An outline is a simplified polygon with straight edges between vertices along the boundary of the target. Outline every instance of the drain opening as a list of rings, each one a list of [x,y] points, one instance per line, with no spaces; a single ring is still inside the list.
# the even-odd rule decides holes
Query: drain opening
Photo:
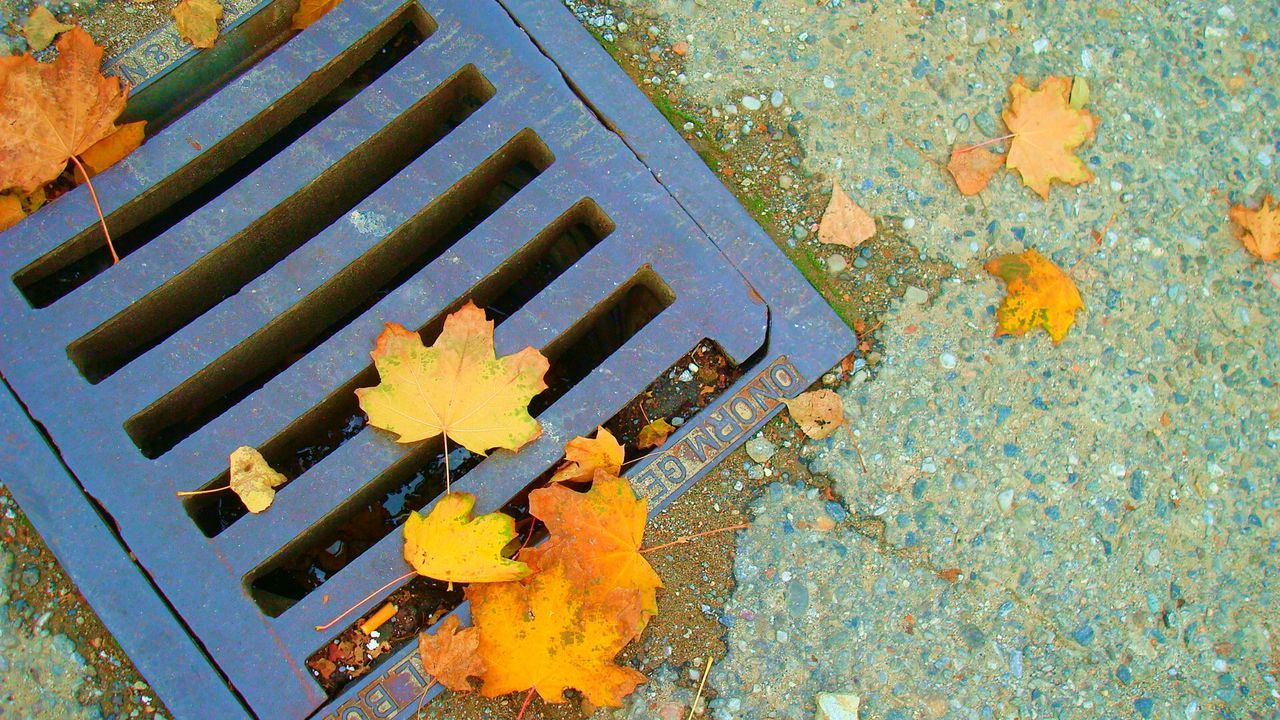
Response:
[[[134,200],[107,216],[117,251],[123,259],[192,214],[263,165],[399,63],[436,30],[436,24],[417,4],[412,2],[320,71],[316,72],[249,123]],[[14,274],[13,282],[33,308],[48,307],[105,271],[112,263],[96,223]]]
[[[397,613],[381,627],[374,647],[368,646],[372,637],[359,628],[365,617],[358,617],[341,632],[309,657],[305,663],[329,697],[337,696],[354,680],[374,672],[404,644],[414,639],[462,602],[462,587],[456,585],[450,593],[444,583],[416,576],[374,607],[389,603],[396,605]],[[627,458],[636,459],[648,451],[635,451],[634,445],[640,429],[647,423],[646,417],[689,418],[715,401],[759,360],[762,354],[738,367],[712,340],[704,339],[671,366],[605,424],[627,450]],[[554,465],[511,499],[501,510],[516,519],[517,537],[522,544],[535,545],[548,535],[543,525],[535,526],[528,512],[528,497],[533,490],[545,486],[554,472]],[[700,368],[688,382],[681,379],[691,363]]]
[[[439,438],[417,445],[345,503],[270,560],[246,579],[250,593],[265,614],[277,617],[320,586],[387,535],[396,530],[410,512],[424,506],[444,491],[444,456]],[[552,362],[547,377],[548,389],[536,397],[530,409],[535,416],[559,399],[670,305],[673,300],[670,290],[651,269],[645,268],[598,307],[542,350]],[[449,461],[454,482],[485,460],[460,448],[451,451]]]
[[[472,65],[465,67],[306,185],[186,269],[70,345],[67,354],[91,383],[98,383],[244,287],[354,208],[453,130],[493,95],[493,88]]]
[[[497,325],[520,309],[538,293],[551,285],[559,276],[614,231],[614,225],[593,200],[583,199],[576,203],[495,270],[476,284],[467,296],[485,309]],[[377,377],[371,365],[314,409],[266,443],[261,450],[272,465],[291,481],[318,463],[365,426],[365,416],[359,409],[353,390],[377,384]],[[186,511],[207,536],[215,537],[246,513],[241,501],[222,493],[186,497]],[[537,174],[527,163],[518,163],[512,169],[516,176],[495,187],[470,215],[484,214],[483,208],[501,205]],[[462,305],[458,300],[418,331],[426,338],[438,336],[445,316]],[[225,487],[230,480],[226,471],[204,485],[202,489]],[[366,307],[362,306],[342,321],[343,325]],[[375,293],[366,304],[371,305],[385,293]],[[465,219],[456,227],[467,228],[475,226]],[[456,232],[445,232],[446,238]]]
[[[531,130],[523,130],[428,206],[287,311],[268,322],[254,334],[127,421],[124,427],[147,458],[160,456],[267,383],[431,263],[497,211],[520,190],[546,170],[554,162],[550,152]]]

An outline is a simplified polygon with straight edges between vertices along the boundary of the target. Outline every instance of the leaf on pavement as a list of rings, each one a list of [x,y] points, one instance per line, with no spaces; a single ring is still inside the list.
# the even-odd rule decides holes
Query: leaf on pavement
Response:
[[[1230,208],[1229,216],[1237,225],[1237,235],[1245,249],[1265,262],[1269,262],[1280,258],[1280,206],[1276,205],[1268,194],[1257,209],[1250,209],[1242,205],[1236,205]]]
[[[1005,156],[981,147],[966,147],[953,150],[947,168],[962,193],[967,196],[975,195],[985,189],[995,172],[1005,165]]]
[[[452,690],[465,692],[473,689],[468,678],[482,676],[486,667],[478,654],[480,638],[478,630],[474,627],[459,629],[460,624],[457,615],[451,615],[440,624],[435,633],[423,632],[419,634],[418,650],[423,669],[441,685]]]
[[[88,148],[80,157],[81,161],[88,173],[89,178],[94,177],[126,156],[141,145],[144,139],[146,121],[136,121],[121,126],[112,133]],[[75,174],[77,184],[82,184],[85,180],[84,176],[77,167]]]
[[[783,399],[791,416],[805,435],[813,439],[825,439],[834,433],[845,422],[842,398],[834,392],[826,389],[804,392],[792,399]]]
[[[548,386],[543,382],[549,361],[537,350],[531,347],[499,359],[494,355],[493,322],[485,319],[485,312],[470,302],[446,318],[442,332],[431,347],[424,346],[419,335],[391,322],[387,324],[371,354],[381,380],[378,386],[355,391],[371,425],[397,434],[399,443],[412,443],[442,434],[480,455],[496,447],[514,451],[539,436],[542,427],[526,410],[531,399]]]
[[[297,10],[292,17],[291,23],[294,30],[304,30],[340,4],[342,0],[301,0]]]
[[[404,526],[404,558],[421,575],[448,582],[472,582],[489,583],[520,579],[530,575],[531,569],[525,563],[503,557],[502,550],[515,536],[514,521],[510,516],[497,512],[471,518],[476,497],[467,493],[448,493],[440,498],[427,515],[412,512]]]
[[[482,695],[493,697],[532,688],[548,703],[565,702],[564,690],[574,687],[594,706],[621,707],[622,699],[646,679],[639,671],[614,663],[614,658],[636,633],[629,619],[639,616],[641,600],[636,590],[616,589],[602,597],[571,582],[561,564],[554,564],[544,567],[527,582],[476,584],[467,587],[473,621],[480,634],[479,654],[487,669],[483,676]]]
[[[603,469],[615,475],[619,473],[624,459],[624,449],[610,432],[601,426],[597,429],[596,439],[577,437],[565,445],[565,460],[550,479],[550,483],[588,481],[592,479],[597,469]]]
[[[997,312],[998,334],[1022,335],[1037,327],[1045,329],[1056,345],[1064,339],[1074,321],[1076,311],[1084,309],[1083,301],[1073,281],[1056,265],[1033,248],[1022,253],[1008,254],[994,258],[985,265],[986,270],[1007,283],[1007,296]]]
[[[646,449],[660,446],[665,443],[670,434],[677,429],[664,418],[659,418],[650,422],[641,429],[637,436],[636,445],[638,449]]]
[[[118,78],[103,76],[99,70],[103,51],[82,28],[76,27],[61,36],[57,41],[58,56],[52,63],[39,63],[29,54],[0,58],[0,125],[6,129],[0,136],[0,190],[16,187],[29,194],[59,176],[72,156],[81,154],[116,129],[114,122],[124,107],[129,87]]]
[[[23,34],[29,47],[33,51],[38,52],[47,48],[58,34],[72,29],[73,25],[63,24],[43,5],[36,5],[32,10],[23,28]]]
[[[662,587],[662,581],[640,551],[647,519],[647,501],[637,498],[628,480],[605,470],[597,470],[590,490],[584,494],[559,485],[534,490],[529,497],[529,512],[545,524],[550,533],[550,539],[537,548],[524,552],[521,557],[538,569],[550,564],[563,564],[570,580],[587,592],[606,593],[615,588],[633,589],[640,592],[643,610],[649,615],[657,614],[656,589]],[[637,634],[648,619],[637,620]]]
[[[206,49],[214,46],[218,37],[218,23],[223,17],[223,6],[215,0],[182,0],[171,11],[176,23],[180,38],[198,48]]]
[[[1071,85],[1070,78],[1049,77],[1033,92],[1020,76],[1009,87],[1010,102],[1002,114],[1005,124],[1013,135],[1006,160],[1007,167],[1018,171],[1025,184],[1047,200],[1051,181],[1056,179],[1075,186],[1092,179],[1093,175],[1074,151],[1093,136],[1098,122],[1097,117],[1088,111],[1071,107],[1069,100]]]
[[[243,446],[236,449],[230,456],[230,487],[240,498],[249,512],[257,514],[264,511],[274,502],[275,488],[287,482],[286,477],[272,468],[258,450],[247,446]]]
[[[852,201],[840,187],[838,182],[833,180],[832,195],[819,227],[819,239],[822,243],[842,245],[851,249],[856,248],[876,233],[875,219],[863,209]]]

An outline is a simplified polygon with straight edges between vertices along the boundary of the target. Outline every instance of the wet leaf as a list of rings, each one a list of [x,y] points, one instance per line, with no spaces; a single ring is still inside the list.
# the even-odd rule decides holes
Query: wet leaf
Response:
[[[1242,205],[1233,206],[1229,212],[1230,217],[1237,225],[1237,235],[1245,249],[1265,262],[1269,262],[1280,258],[1280,206],[1275,205],[1271,196],[1267,195],[1257,209],[1250,209]]]
[[[467,493],[449,493],[440,498],[427,515],[412,512],[404,526],[404,558],[419,574],[447,582],[473,582],[490,583],[524,578],[532,571],[525,563],[502,557],[502,551],[515,536],[514,521],[510,516],[497,512],[471,518],[476,497]]]
[[[124,107],[129,88],[117,78],[103,76],[99,70],[103,51],[82,28],[76,27],[61,36],[57,41],[58,56],[52,63],[39,63],[29,54],[0,58],[0,126],[6,129],[0,136],[0,190],[16,187],[29,194],[59,176],[72,156],[81,154],[116,129],[114,121]]]
[[[292,28],[296,30],[304,30],[340,4],[342,0],[301,0],[298,7],[291,20]]]
[[[18,196],[10,193],[0,193],[0,232],[4,231],[13,226],[26,217],[26,212],[23,210],[22,203]]]
[[[831,390],[821,389],[803,393],[792,399],[783,399],[791,416],[805,435],[813,439],[825,439],[834,433],[845,422],[842,398]]]
[[[1007,283],[1007,296],[997,312],[998,334],[1022,335],[1037,327],[1045,329],[1056,345],[1064,339],[1074,321],[1076,311],[1084,308],[1082,299],[1074,283],[1058,266],[1032,248],[1022,253],[1004,255],[993,259],[985,265],[986,270]]]
[[[857,247],[876,234],[875,219],[863,209],[852,201],[840,187],[837,181],[833,181],[832,193],[830,201],[819,226],[819,240],[824,243],[841,245],[852,249]]]
[[[590,491],[581,493],[560,485],[532,491],[529,498],[529,512],[545,524],[551,537],[540,546],[521,555],[536,569],[551,564],[563,564],[569,579],[585,592],[606,593],[616,588],[634,589],[640,593],[643,610],[649,615],[657,614],[656,589],[662,587],[662,581],[640,551],[647,519],[647,502],[637,497],[628,481],[605,470],[597,470]],[[647,619],[637,619],[640,630]]]
[[[1009,86],[1010,101],[1003,113],[1005,124],[1013,135],[1006,161],[1007,167],[1018,171],[1025,184],[1047,200],[1051,181],[1057,180],[1074,185],[1093,179],[1093,175],[1074,151],[1093,136],[1098,122],[1097,117],[1086,110],[1072,108],[1069,103],[1071,80],[1061,77],[1049,77],[1033,92],[1020,77]]]
[[[474,453],[483,454],[496,447],[515,451],[540,435],[541,426],[526,410],[531,399],[547,387],[543,380],[549,361],[535,348],[527,348],[515,354],[496,359],[493,342],[493,322],[486,319],[483,311],[470,302],[446,318],[443,330],[432,346],[425,348],[419,335],[391,322],[387,324],[371,354],[382,380],[378,386],[355,391],[371,425],[397,434],[399,443],[416,442],[443,434]]]
[[[73,25],[63,24],[43,5],[36,5],[32,10],[23,28],[23,33],[28,45],[32,51],[38,52],[47,48],[58,34],[72,29]]]
[[[1005,165],[1005,156],[980,147],[970,147],[953,149],[947,168],[962,193],[967,196],[975,195],[985,189],[995,172]]]
[[[223,6],[215,0],[183,0],[171,10],[176,22],[178,33],[180,38],[198,48],[206,49],[214,46],[218,37],[218,23],[223,17]]]
[[[561,564],[545,566],[527,582],[480,584],[466,587],[474,624],[480,633],[479,653],[487,669],[483,677],[482,695],[492,697],[534,688],[545,701],[555,703],[565,702],[564,690],[575,688],[594,706],[620,707],[622,699],[646,679],[639,671],[614,663],[614,657],[636,633],[629,619],[639,616],[641,600],[636,590],[616,589],[605,595],[585,590],[570,580]]]
[[[264,511],[273,503],[276,488],[288,480],[284,475],[272,469],[260,452],[252,447],[242,446],[234,451],[230,457],[230,487],[240,498],[249,512],[257,514]]]
[[[142,144],[144,138],[146,121],[136,121],[121,126],[115,131],[90,147],[80,157],[90,179],[118,162]],[[77,167],[75,174],[77,184],[83,183],[85,179]]]
[[[619,473],[624,459],[624,449],[610,432],[600,426],[594,439],[579,437],[568,442],[565,447],[565,460],[557,469],[549,482],[581,482],[591,480],[597,469],[603,469],[615,475]]]
[[[646,449],[660,446],[665,443],[670,434],[677,429],[664,418],[659,418],[652,421],[642,428],[637,436],[636,445],[638,449]]]
[[[460,622],[456,615],[451,615],[440,624],[435,633],[419,633],[418,649],[423,668],[441,685],[452,690],[465,692],[473,689],[468,678],[482,676],[486,667],[478,652],[480,639],[478,630],[473,626],[459,630]]]

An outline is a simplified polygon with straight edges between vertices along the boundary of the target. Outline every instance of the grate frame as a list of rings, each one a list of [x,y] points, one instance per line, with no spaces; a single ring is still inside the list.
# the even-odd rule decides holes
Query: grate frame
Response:
[[[560,335],[598,300],[565,290],[590,271],[620,287],[642,268],[654,266],[677,296],[672,305],[619,349],[607,383],[596,372],[555,403],[562,411],[543,418],[544,437],[515,457],[496,455],[457,485],[479,495],[479,511],[499,508],[515,487],[503,475],[530,478],[559,459],[562,441],[609,417],[677,357],[704,338],[715,340],[738,364],[758,356],[762,360],[672,439],[674,456],[636,466],[629,474],[657,511],[779,410],[778,395],[795,395],[855,346],[853,337],[728,192],[562,5],[546,0],[470,3],[429,0],[409,2],[346,3],[311,30],[292,39],[161,133],[98,183],[109,214],[203,154],[188,141],[197,129],[230,136],[244,118],[222,116],[261,107],[263,102],[234,105],[237,91],[290,88],[308,76],[321,58],[335,57],[404,6],[420,5],[433,26],[424,48],[454,47],[454,67],[467,58],[496,86],[513,73],[526,98],[535,87],[555,112],[524,112],[496,96],[469,117],[489,132],[469,145],[443,138],[422,157],[445,158],[461,173],[526,124],[551,148],[550,178],[572,175],[591,180],[577,195],[556,196],[551,180],[531,182],[538,195],[479,233],[489,239],[543,228],[572,201],[609,195],[602,207],[611,220],[634,230],[653,218],[666,241],[629,249],[625,230],[612,243],[626,260],[576,266],[534,309],[498,329],[500,353]],[[10,282],[0,293],[0,372],[13,394],[0,401],[0,418],[9,434],[0,465],[17,498],[124,647],[178,717],[289,717],[386,717],[410,713],[417,677],[412,643],[331,701],[306,686],[299,660],[328,639],[309,630],[324,610],[314,602],[272,618],[259,617],[242,588],[217,587],[213,577],[184,578],[181,565],[200,558],[238,571],[259,566],[288,543],[293,530],[323,521],[354,489],[332,471],[304,486],[321,498],[283,491],[273,510],[289,524],[247,517],[213,540],[196,531],[186,515],[161,515],[124,507],[163,494],[154,488],[120,491],[120,478],[153,478],[181,467],[172,452],[208,471],[222,461],[216,448],[264,442],[269,436],[244,437],[245,419],[275,413],[278,427],[297,417],[314,398],[277,408],[252,407],[253,394],[152,460],[141,455],[122,427],[134,413],[232,349],[211,350],[206,339],[226,328],[257,327],[302,302],[330,276],[285,273],[332,225],[155,346],[96,383],[87,383],[72,362],[46,350],[71,345],[92,329],[181,273],[193,260],[221,249],[226,235],[196,233],[206,244],[176,258],[145,246],[120,266],[45,308],[32,308]],[[9,278],[94,219],[85,195],[77,190],[6,235],[18,248],[0,250],[0,264]],[[261,392],[321,381],[336,365],[354,369],[376,323],[352,321],[321,345],[349,349],[311,367],[292,366],[268,381]],[[343,607],[391,575],[392,538],[384,538],[375,557],[358,560],[339,586],[325,586],[334,607]],[[404,459],[404,451],[370,433],[334,452],[366,478]],[[104,565],[63,535],[71,517],[95,526],[92,544],[115,555]],[[268,653],[283,647],[287,671],[238,666],[230,646]],[[156,616],[139,638],[115,604],[146,595]],[[98,514],[92,495],[119,524],[124,546]],[[188,547],[196,555],[166,558],[157,545]],[[275,287],[259,307],[236,299]],[[265,201],[244,215],[247,224],[274,207]],[[283,293],[280,276],[310,287]],[[84,433],[84,415],[109,419]],[[441,258],[465,262],[466,252],[447,250]],[[298,142],[339,122],[324,120]],[[69,402],[91,411],[68,413],[57,406]],[[136,550],[142,566],[128,562],[125,547]],[[44,397],[40,388],[58,389],[58,398]],[[156,648],[155,637],[174,638]],[[37,435],[32,420],[48,429]]]

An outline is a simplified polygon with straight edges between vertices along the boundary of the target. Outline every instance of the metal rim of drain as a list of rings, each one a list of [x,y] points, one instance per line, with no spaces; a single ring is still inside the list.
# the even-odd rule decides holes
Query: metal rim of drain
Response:
[[[621,326],[595,366],[576,370],[541,411],[544,437],[517,455],[494,453],[461,478],[457,488],[478,494],[480,511],[496,509],[560,458],[562,442],[611,417],[684,353],[709,339],[746,372],[679,431],[661,458],[637,464],[627,475],[657,511],[776,412],[782,396],[795,395],[855,346],[852,335],[690,149],[561,3],[550,0],[379,0],[344,4],[303,34],[280,35],[288,1],[261,3],[236,21],[264,50],[201,76],[212,88],[98,183],[109,220],[125,240],[122,264],[108,268],[95,261],[95,216],[84,192],[74,191],[2,236],[0,262],[10,279],[0,291],[0,374],[12,394],[1,395],[0,475],[109,628],[177,717],[391,717],[412,712],[423,683],[411,642],[332,699],[322,693],[301,662],[330,638],[311,627],[401,572],[395,537],[386,536],[325,581],[300,598],[265,598],[253,584],[376,489],[395,486],[435,450],[401,448],[369,428],[356,428],[292,476],[268,516],[244,516],[211,534],[171,492],[216,484],[230,449],[248,443],[278,454],[348,418],[351,390],[368,380],[367,348],[384,319],[429,329],[466,297],[508,298],[527,267],[571,227],[587,228],[582,254],[516,303],[496,334],[500,353],[533,344],[553,356],[567,351],[605,316]]]

